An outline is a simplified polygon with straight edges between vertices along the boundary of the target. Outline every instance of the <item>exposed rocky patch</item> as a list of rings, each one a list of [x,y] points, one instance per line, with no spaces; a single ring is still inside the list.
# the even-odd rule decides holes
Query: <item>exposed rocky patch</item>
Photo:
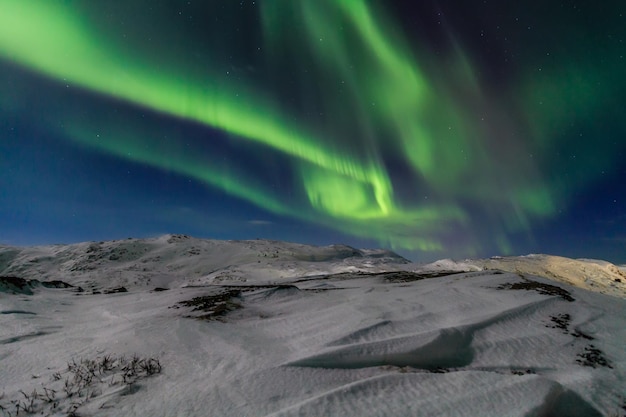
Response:
[[[556,256],[536,254],[535,255],[502,257],[495,257],[490,259],[476,260],[470,260],[471,263],[479,267],[490,270],[499,270],[514,273],[539,276],[589,290],[623,298],[626,298],[626,273],[617,266],[605,261],[589,259],[573,259]]]
[[[51,281],[44,281],[40,283],[42,287],[49,288],[74,288],[74,286],[70,284],[60,280],[53,280]]]
[[[603,352],[592,344],[590,344],[584,348],[583,352],[577,355],[580,358],[575,361],[583,366],[594,367],[592,368],[602,367],[606,367],[612,369],[613,367],[609,361],[605,357]]]
[[[555,328],[563,330],[563,334],[569,334],[577,338],[580,338],[588,340],[595,340],[595,338],[589,335],[578,329],[573,330],[575,331],[570,332],[569,328],[572,319],[570,314],[565,313],[563,314],[559,314],[555,316],[550,316],[551,324],[545,325],[548,327]]]
[[[16,294],[24,294],[33,295],[32,290],[33,286],[30,281],[25,279],[13,276],[0,276],[0,292],[4,292]]]
[[[51,288],[76,288],[80,292],[80,288],[59,280],[48,281],[30,280],[14,276],[0,276],[0,292],[3,292],[11,294],[19,294],[32,295],[34,289],[38,287]]]
[[[551,316],[550,319],[553,324],[552,326],[547,326],[549,327],[556,328],[560,329],[564,331],[564,333],[568,333],[568,330],[571,319],[571,316],[568,314],[560,314],[556,316]]]
[[[106,289],[103,291],[105,295],[106,294],[125,293],[128,292],[128,289],[122,286],[113,288],[109,289]]]
[[[395,283],[401,283],[412,282],[421,280],[441,277],[459,273],[458,271],[443,271],[421,272],[397,271],[375,274],[382,277],[386,282]]]
[[[570,292],[560,287],[553,285],[538,282],[526,279],[522,282],[510,283],[501,285],[497,287],[498,289],[517,290],[532,290],[544,295],[557,296],[569,302],[575,301],[575,299],[571,296]]]
[[[186,317],[209,321],[220,320],[227,314],[242,307],[240,303],[234,300],[241,295],[241,290],[232,288],[230,289],[221,290],[215,294],[211,294],[195,297],[189,300],[180,301],[174,308],[187,307],[192,307],[191,312]]]

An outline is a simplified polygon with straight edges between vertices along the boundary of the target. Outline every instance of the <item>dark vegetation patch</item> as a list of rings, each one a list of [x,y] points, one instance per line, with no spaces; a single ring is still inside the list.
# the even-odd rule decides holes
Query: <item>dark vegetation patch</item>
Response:
[[[581,338],[588,340],[595,340],[595,338],[579,330],[576,330],[570,334],[574,336],[574,337]]]
[[[41,285],[46,288],[74,288],[74,286],[70,284],[63,281],[57,280],[51,280],[53,281],[49,281],[41,282]]]
[[[328,288],[308,288],[300,290],[303,291],[313,293],[320,293],[329,291],[342,290],[345,288],[334,287],[330,287]]]
[[[381,277],[385,282],[394,283],[404,283],[418,281],[426,279],[448,276],[466,272],[452,271],[437,271],[423,272],[401,271],[379,272],[368,272],[358,271],[356,272],[345,272],[334,274],[319,276],[310,276],[299,279],[298,282],[317,280],[341,280],[358,279],[370,277]]]
[[[521,282],[503,284],[497,287],[498,289],[517,290],[532,290],[544,295],[556,296],[560,297],[565,300],[571,302],[575,301],[575,300],[568,291],[560,287],[548,284],[538,282],[526,279],[523,280],[525,281]]]
[[[254,291],[260,289],[275,289],[279,290],[292,289],[299,289],[297,286],[289,284],[280,284],[276,285],[221,285],[218,287],[227,289],[238,290],[244,292]]]
[[[382,276],[385,281],[392,283],[403,283],[417,281],[425,279],[436,278],[440,277],[447,276],[459,273],[455,271],[443,271],[421,272],[420,273],[407,271],[392,271],[394,272],[377,273],[372,275]]]
[[[295,294],[299,292],[316,293],[320,293],[328,291],[341,290],[345,288],[331,287],[301,288],[295,285],[289,284],[280,284],[278,285],[220,285],[221,288],[237,289],[244,293],[254,291],[261,289],[265,289],[270,290],[271,293],[277,294],[281,293],[286,294],[290,292]]]
[[[361,279],[371,277],[381,277],[390,274],[400,274],[404,271],[400,271],[385,273],[376,273],[370,272],[356,271],[354,272],[344,272],[332,274],[325,275],[307,276],[299,278],[296,282],[317,281],[329,280],[334,281],[343,281],[355,279]],[[408,274],[413,274],[410,272],[405,272]]]
[[[604,357],[604,353],[599,349],[594,346],[595,345],[590,344],[584,348],[583,353],[578,354],[579,359],[576,360],[576,362],[583,366],[594,367],[592,368],[602,367],[606,367],[612,369],[613,367],[608,360]]]
[[[241,296],[241,290],[237,289],[227,289],[216,294],[207,295],[195,297],[189,300],[179,302],[174,308],[180,308],[180,306],[191,307],[191,312],[200,312],[200,314],[191,314],[184,317],[194,318],[211,321],[220,320],[228,313],[242,307],[241,304],[233,299]]]
[[[4,292],[14,294],[20,294],[33,295],[33,289],[40,286],[46,288],[77,288],[77,291],[81,291],[81,287],[75,287],[68,283],[58,280],[48,281],[30,280],[13,276],[0,276],[0,292]]]
[[[522,375],[527,375],[536,374],[536,372],[534,370],[530,369],[512,369],[511,372],[513,375],[524,376]]]
[[[167,291],[169,290],[169,288],[157,287],[152,291],[156,292],[160,292]]]
[[[120,293],[124,293],[128,292],[127,288],[121,286],[119,287],[112,288],[110,289],[106,289],[104,290],[104,294],[111,294]]]
[[[16,294],[18,293],[31,295],[33,294],[32,290],[33,286],[30,280],[25,279],[13,276],[0,276],[0,292],[6,292]]]
[[[115,390],[115,387],[124,387],[119,395],[127,395],[137,392],[141,387],[137,382],[141,380],[162,373],[162,366],[160,360],[155,357],[142,357],[135,355],[131,357],[106,355],[93,359],[82,359],[69,361],[65,370],[53,373],[49,381],[41,383],[41,388],[36,388],[31,391],[20,390],[12,397],[4,398],[4,394],[0,395],[0,416],[18,417],[23,415],[68,416],[79,416],[81,407],[102,395],[112,395],[105,390]],[[108,404],[113,404],[116,399],[112,399]]]
[[[301,291],[297,286],[288,285],[233,285],[215,286],[216,293],[195,297],[191,299],[178,302],[173,308],[190,307],[192,312],[184,317],[212,321],[222,321],[227,314],[238,309],[243,308],[239,299],[243,293],[261,290],[269,290],[264,295],[271,296],[276,294],[281,295],[288,295]]]
[[[571,316],[566,313],[562,314],[559,314],[555,316],[550,316],[550,318],[552,325],[548,324],[546,327],[562,329],[564,334],[569,334],[577,338],[582,338],[588,340],[594,340],[595,338],[587,334],[580,330],[576,329],[570,333],[569,328],[571,321]]]
[[[428,372],[433,373],[443,374],[444,373],[449,373],[451,369],[447,368],[440,367],[436,367],[432,369],[428,369]]]
[[[357,271],[358,272],[345,272],[333,274],[325,275],[308,276],[304,277],[298,279],[297,282],[315,281],[328,280],[340,280],[359,279],[370,276],[379,275],[374,273],[369,273]]]
[[[181,301],[171,308],[192,307],[191,312],[196,314],[188,314],[184,317],[194,318],[211,321],[216,320],[222,320],[225,315],[232,311],[242,308],[240,300],[235,300],[243,294],[261,290],[267,290],[260,293],[266,296],[274,296],[272,295],[287,296],[308,290],[302,290],[295,285],[287,284],[281,285],[214,285],[208,287],[215,290],[215,293],[196,297],[189,300]],[[315,289],[309,291],[316,292],[324,291]],[[194,287],[197,288],[207,288],[205,287]]]
[[[571,316],[568,314],[560,314],[556,316],[551,316],[550,319],[553,324],[554,325],[549,325],[546,327],[557,328],[565,331],[564,332],[564,333],[568,333],[568,328],[571,321]]]
[[[182,234],[173,234],[172,236],[168,238],[167,243],[170,244],[181,242],[190,239],[190,236]]]

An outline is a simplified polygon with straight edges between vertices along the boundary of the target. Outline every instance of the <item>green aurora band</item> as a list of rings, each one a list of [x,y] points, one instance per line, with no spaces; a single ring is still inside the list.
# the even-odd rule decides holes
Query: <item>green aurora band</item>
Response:
[[[511,104],[483,91],[470,59],[459,47],[440,60],[427,59],[428,52],[408,44],[391,20],[365,0],[342,1],[320,0],[304,1],[277,0],[262,3],[262,24],[270,74],[289,64],[302,108],[288,108],[285,87],[265,88],[231,80],[220,73],[198,75],[192,71],[162,68],[139,51],[131,55],[112,38],[94,28],[71,2],[5,0],[0,15],[0,57],[65,84],[69,84],[143,108],[225,132],[243,147],[259,147],[266,153],[288,159],[301,199],[286,203],[266,185],[245,172],[245,167],[229,166],[220,157],[198,152],[174,152],[153,145],[157,132],[137,121],[118,126],[93,119],[88,123],[68,116],[62,132],[67,138],[88,147],[131,160],[192,177],[274,213],[291,216],[385,244],[397,249],[436,251],[445,249],[449,242],[462,237],[475,252],[483,243],[468,236],[489,225],[487,241],[506,253],[514,249],[506,236],[515,233],[530,233],[532,219],[550,217],[565,195],[555,191],[560,184],[544,177],[537,162],[520,156],[550,145],[549,120],[538,118],[529,131],[537,140],[531,149],[516,136],[505,133],[521,123],[502,110]],[[557,121],[567,118],[568,103],[561,103],[562,116]],[[409,181],[413,188],[399,191],[398,183]],[[306,102],[322,112],[305,112]],[[401,176],[393,170],[396,163],[405,168]],[[316,92],[311,80],[322,86],[324,93]],[[548,85],[533,90],[539,94],[553,87]],[[467,205],[479,208],[480,215],[466,209]],[[564,79],[561,89],[570,87]]]

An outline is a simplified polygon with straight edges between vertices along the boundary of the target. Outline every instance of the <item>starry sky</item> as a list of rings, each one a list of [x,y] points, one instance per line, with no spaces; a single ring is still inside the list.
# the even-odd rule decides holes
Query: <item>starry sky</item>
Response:
[[[597,258],[626,264],[626,5],[623,1],[401,0],[225,0],[96,2],[89,0],[40,1],[0,0],[0,243],[20,245],[60,243],[184,233],[199,237],[225,239],[269,238],[316,244],[346,243],[355,247],[388,247],[414,260],[536,253]]]

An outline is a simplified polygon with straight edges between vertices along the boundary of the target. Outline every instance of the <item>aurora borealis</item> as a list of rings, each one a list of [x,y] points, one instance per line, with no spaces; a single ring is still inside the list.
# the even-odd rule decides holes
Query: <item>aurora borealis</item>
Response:
[[[440,2],[312,0],[120,2],[4,0],[0,2],[0,90],[1,126],[0,242],[24,244],[180,233],[219,238],[271,238],[323,244],[340,241],[357,246],[386,246],[419,259],[533,252],[600,257],[626,263],[626,205],[622,200],[626,150],[624,7],[619,2],[558,4],[474,1]]]

